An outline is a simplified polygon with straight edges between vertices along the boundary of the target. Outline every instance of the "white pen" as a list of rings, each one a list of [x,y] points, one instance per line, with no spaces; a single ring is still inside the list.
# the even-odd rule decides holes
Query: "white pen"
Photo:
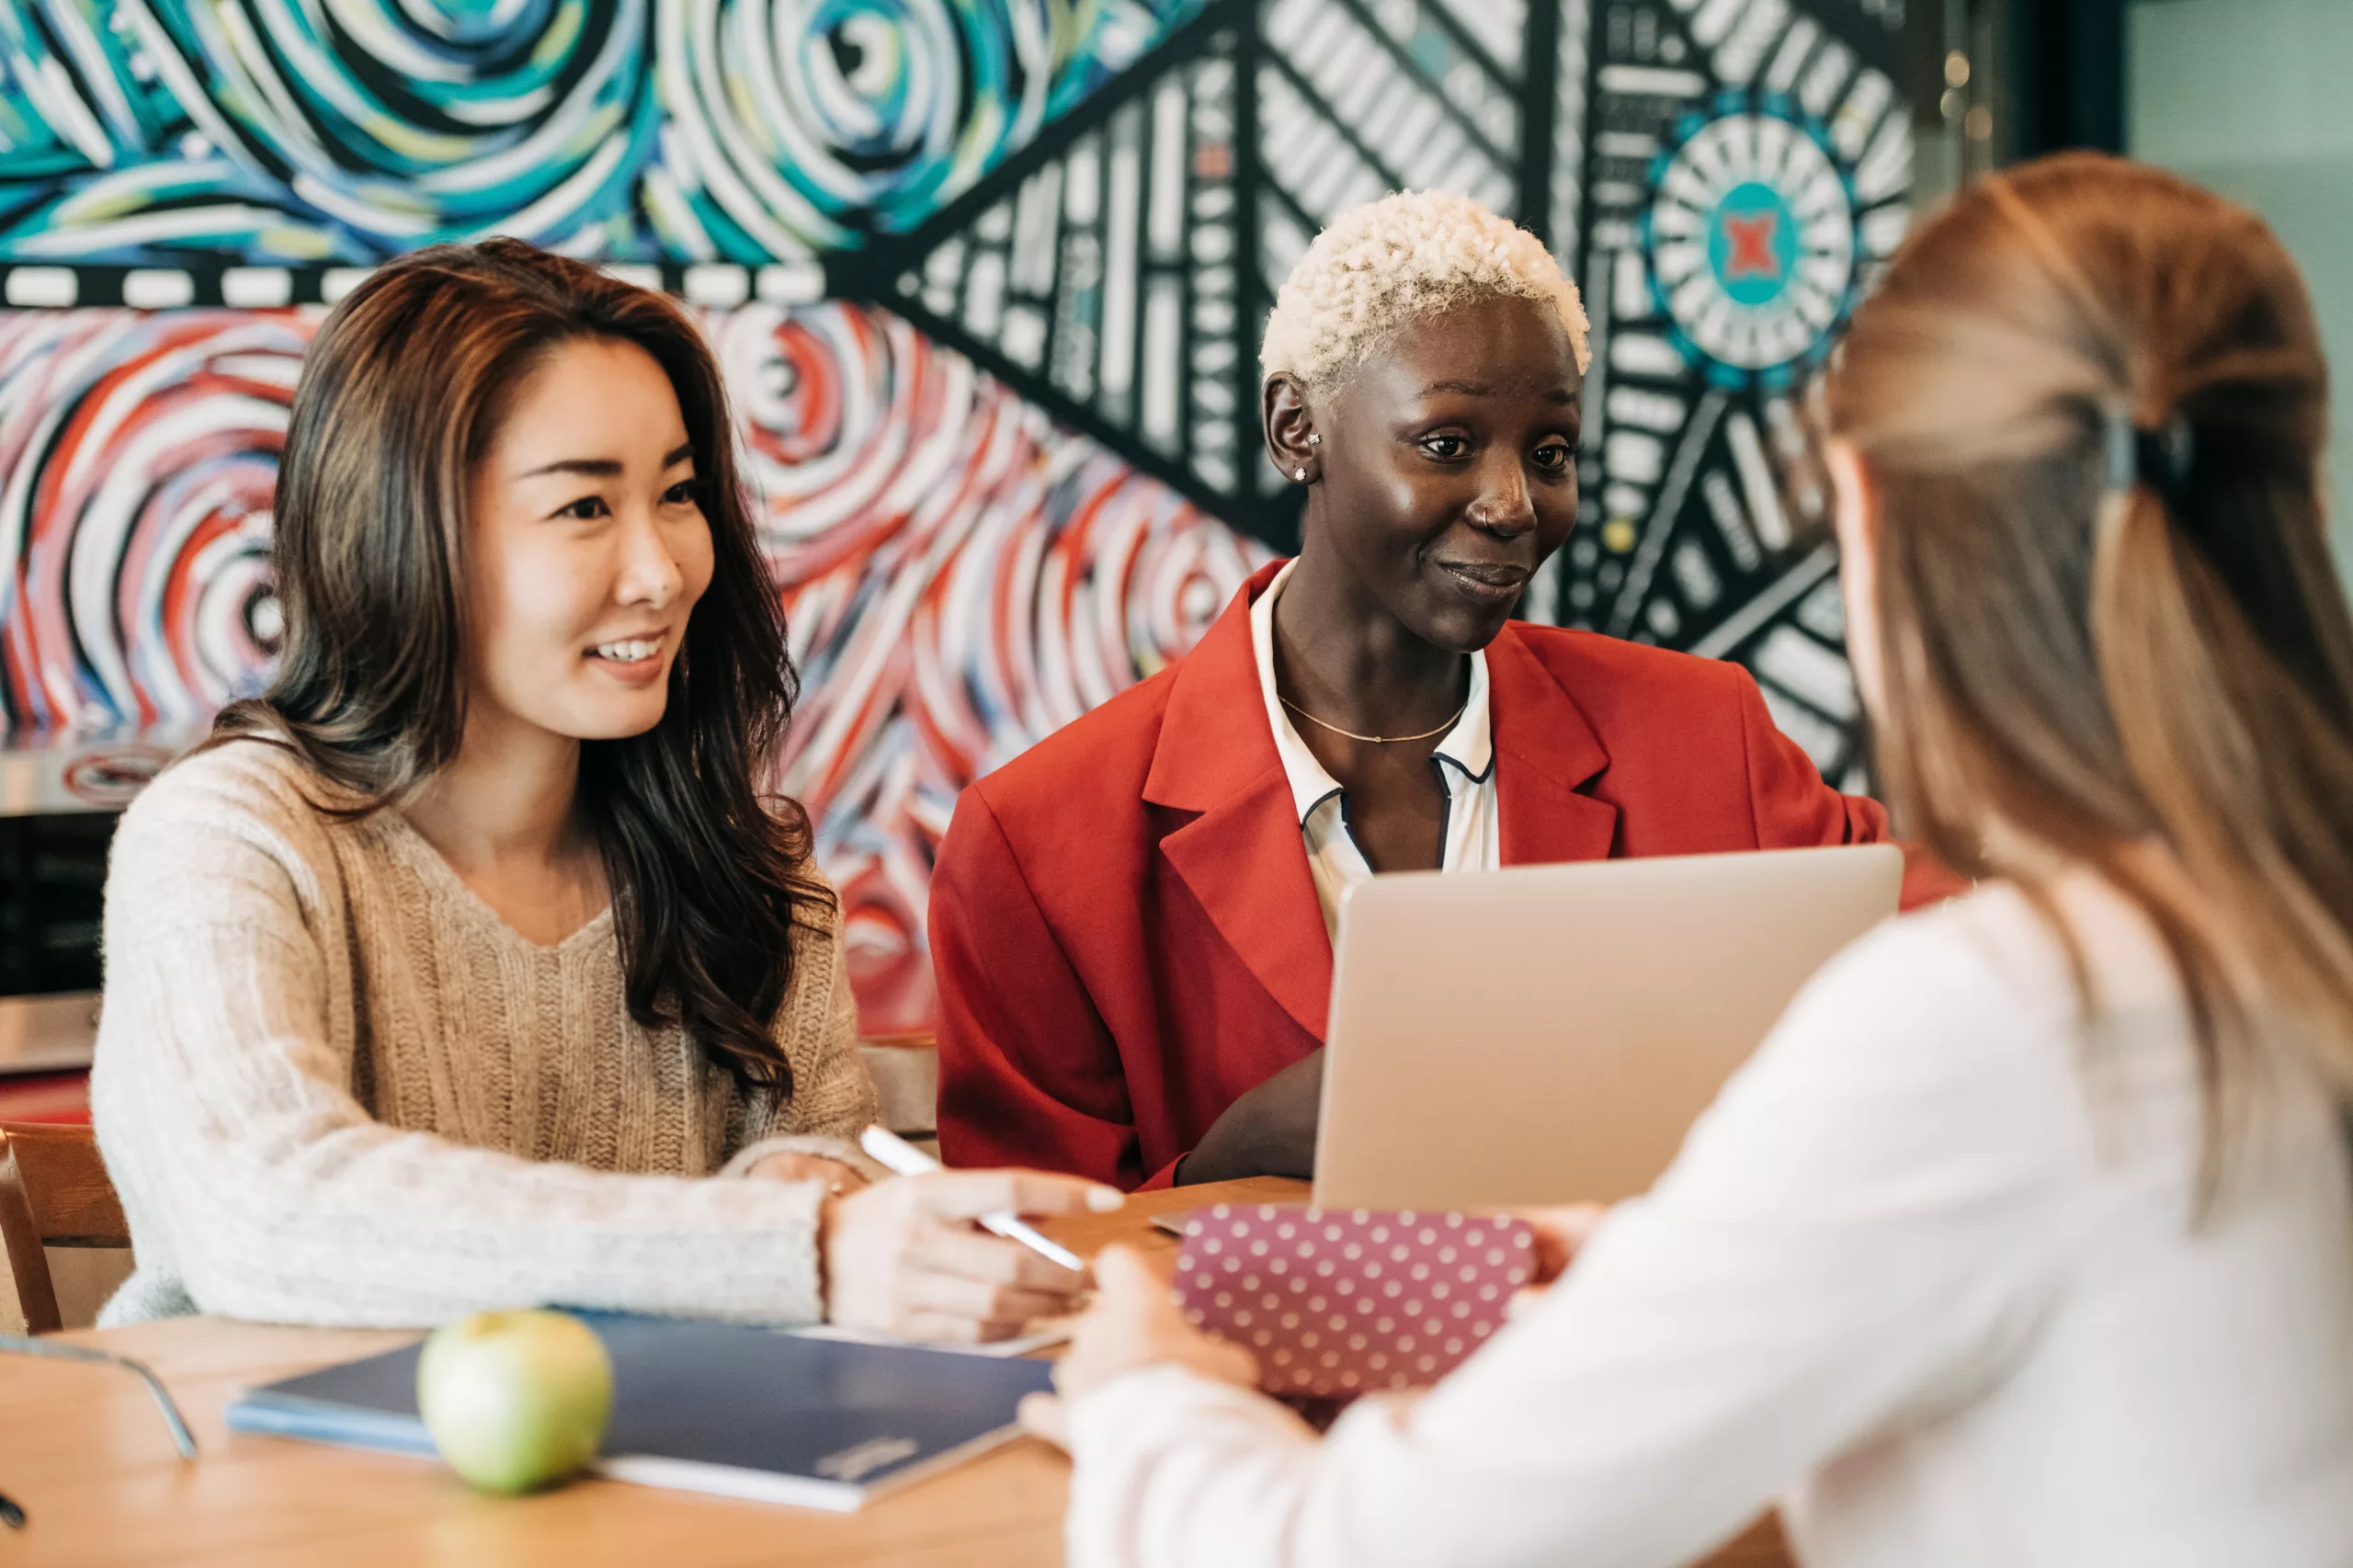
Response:
[[[942,1169],[939,1162],[879,1125],[872,1125],[860,1133],[859,1145],[870,1157],[895,1174],[903,1176],[923,1175]],[[1008,1211],[981,1215],[977,1221],[986,1231],[1026,1246],[1044,1257],[1077,1273],[1086,1270],[1085,1260]]]

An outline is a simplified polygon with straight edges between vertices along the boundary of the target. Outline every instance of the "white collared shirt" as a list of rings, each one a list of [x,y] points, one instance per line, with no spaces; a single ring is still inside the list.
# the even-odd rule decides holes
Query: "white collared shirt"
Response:
[[[1273,654],[1273,608],[1295,564],[1286,563],[1252,607],[1250,621],[1256,669],[1276,745],[1290,789],[1328,938],[1336,939],[1341,897],[1347,886],[1374,873],[1347,829],[1346,793],[1302,740],[1277,692]],[[1447,795],[1442,820],[1441,871],[1492,870],[1501,864],[1491,728],[1487,661],[1483,649],[1471,654],[1471,683],[1466,706],[1430,758]]]

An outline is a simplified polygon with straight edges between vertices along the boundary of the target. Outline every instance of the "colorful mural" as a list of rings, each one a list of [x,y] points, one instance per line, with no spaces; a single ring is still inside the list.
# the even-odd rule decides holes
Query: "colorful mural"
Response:
[[[13,729],[76,728],[195,720],[256,686],[278,631],[267,570],[271,499],[292,389],[315,317],[281,312],[81,311],[0,312],[0,713]]]
[[[938,348],[897,318],[842,305],[787,312],[756,307],[712,315],[711,329],[745,417],[754,475],[767,501],[768,539],[806,687],[783,784],[818,816],[820,855],[846,897],[867,1028],[877,1033],[927,1027],[932,1005],[924,899],[935,850],[963,785],[1189,648],[1266,551],[1087,439],[1072,437],[959,355]]]
[[[438,241],[503,231],[572,254],[621,259],[767,261],[808,256],[919,222],[1140,55],[1200,0],[14,0],[0,12],[0,256],[12,260],[149,263],[203,257],[269,264],[365,263]]]
[[[1865,787],[1821,477],[1797,409],[1844,317],[1904,230],[1910,185],[1909,111],[1895,85],[1902,0],[19,0],[0,8],[0,722],[18,731],[189,720],[261,680],[278,628],[267,572],[269,494],[289,392],[317,313],[375,261],[431,241],[505,231],[606,263],[694,303],[726,364],[807,690],[784,782],[817,812],[824,858],[849,899],[869,1028],[918,1028],[929,1016],[922,908],[932,854],[961,784],[1184,650],[1252,562],[1293,536],[1296,499],[1257,454],[1256,340],[1273,291],[1316,229],[1343,208],[1394,187],[1472,192],[1543,235],[1582,283],[1595,324],[1579,528],[1523,613],[1747,663],[1782,726],[1847,788]]]

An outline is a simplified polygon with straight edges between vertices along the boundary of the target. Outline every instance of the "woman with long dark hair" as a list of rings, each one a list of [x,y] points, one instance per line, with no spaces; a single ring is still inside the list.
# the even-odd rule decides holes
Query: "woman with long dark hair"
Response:
[[[1869,934],[1818,975],[1699,1124],[1656,1188],[1600,1220],[1563,1279],[1418,1403],[1376,1395],[1320,1437],[1256,1393],[1249,1353],[1191,1332],[1140,1257],[1106,1254],[1097,1304],[1058,1373],[1070,1403],[1034,1413],[1075,1449],[1074,1568],[1281,1568],[1558,1563],[1667,1568],[1694,1560],[1777,1498],[1801,1560],[1820,1568],[2333,1567],[2353,1562],[2353,1176],[2344,1119],[2353,1083],[2353,622],[2327,553],[2319,486],[2327,383],[2308,294],[2279,241],[2253,216],[2162,172],[2080,153],[2027,165],[1968,190],[1911,238],[1858,314],[1825,381],[1851,643],[1897,804],[1933,851],[1984,880],[1974,895]]]
[[[767,791],[795,690],[779,603],[756,548],[719,371],[692,322],[666,300],[513,240],[423,250],[370,275],[328,315],[298,383],[275,507],[285,648],[267,694],[225,710],[208,745],[163,774],[123,819],[106,891],[107,989],[92,1096],[99,1140],[131,1219],[138,1267],[107,1321],[194,1311],[290,1322],[416,1324],[479,1307],[542,1301],[775,1321],[835,1319],[935,1338],[988,1337],[1064,1305],[1078,1278],[964,1222],[994,1209],[1059,1211],[1113,1196],[1070,1180],[984,1171],[868,1185],[850,1142],[876,1110],[858,1056],[835,897],[813,864],[804,812]]]

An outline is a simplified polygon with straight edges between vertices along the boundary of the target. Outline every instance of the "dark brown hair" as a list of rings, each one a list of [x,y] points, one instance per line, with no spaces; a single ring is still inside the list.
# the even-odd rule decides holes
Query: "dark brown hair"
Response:
[[[691,613],[660,723],[638,737],[583,742],[579,795],[602,852],[634,1018],[648,1028],[675,1023],[738,1074],[790,1089],[790,1071],[771,1029],[791,980],[790,926],[817,924],[830,894],[809,869],[810,824],[798,804],[765,794],[797,691],[779,599],[756,546],[721,373],[696,326],[672,301],[514,239],[425,248],[374,271],[329,313],[308,354],[297,386],[276,493],[274,561],[286,626],[280,661],[267,693],[223,710],[215,741],[250,735],[289,744],[363,813],[392,804],[455,756],[464,728],[462,574],[466,562],[468,476],[493,442],[516,388],[562,343],[590,338],[634,344],[659,363],[673,387],[694,452],[697,496],[714,545],[711,585]]]
[[[2353,1085],[2353,624],[2328,552],[2318,470],[2327,426],[2327,379],[2307,290],[2277,237],[2254,215],[2171,175],[2099,154],[2070,153],[2032,163],[1972,187],[1909,239],[1855,319],[1824,386],[1828,428],[1855,447],[1880,498],[1876,594],[1884,687],[1878,755],[1904,825],[1960,870],[2011,876],[2057,920],[2033,869],[1980,841],[1989,818],[2045,850],[2089,866],[2144,911],[2171,955],[2191,1011],[2205,1085],[2211,1181],[2228,1090],[2257,1011],[2290,1021],[2339,1089]]]

